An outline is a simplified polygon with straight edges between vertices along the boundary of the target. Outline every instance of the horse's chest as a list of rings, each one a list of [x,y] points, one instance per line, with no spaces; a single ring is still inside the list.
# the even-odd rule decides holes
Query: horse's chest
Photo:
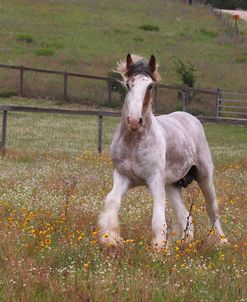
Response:
[[[112,150],[112,157],[114,165],[120,173],[126,175],[136,181],[141,182],[147,180],[150,176],[156,167],[165,163],[165,158],[161,159],[164,157],[165,152],[159,152],[156,147],[151,150],[146,148],[141,148],[131,149],[123,147],[117,148]]]

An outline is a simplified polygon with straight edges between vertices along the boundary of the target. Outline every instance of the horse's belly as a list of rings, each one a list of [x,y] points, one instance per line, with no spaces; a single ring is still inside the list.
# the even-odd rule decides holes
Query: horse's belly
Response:
[[[195,160],[191,159],[183,162],[178,163],[180,164],[166,162],[168,163],[166,165],[165,174],[166,184],[172,184],[177,182],[185,176],[193,165],[196,165]]]

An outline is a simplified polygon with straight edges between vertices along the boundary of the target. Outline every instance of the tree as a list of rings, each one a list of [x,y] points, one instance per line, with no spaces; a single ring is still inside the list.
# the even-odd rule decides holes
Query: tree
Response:
[[[208,0],[207,2],[212,4],[214,6],[218,8],[225,9],[235,9],[239,8],[243,9],[247,9],[247,1],[245,0]]]

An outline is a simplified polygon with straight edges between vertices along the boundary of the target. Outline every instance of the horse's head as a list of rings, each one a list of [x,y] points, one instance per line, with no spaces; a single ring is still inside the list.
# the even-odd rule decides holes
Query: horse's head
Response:
[[[152,55],[148,63],[142,58],[138,56],[128,54],[125,62],[121,62],[118,66],[118,70],[122,75],[126,86],[128,90],[125,101],[125,105],[124,110],[127,125],[130,130],[137,130],[145,125],[145,119],[146,113],[150,110],[151,106],[152,94],[152,90],[155,82],[159,79],[159,75],[157,71],[157,66],[155,57]]]

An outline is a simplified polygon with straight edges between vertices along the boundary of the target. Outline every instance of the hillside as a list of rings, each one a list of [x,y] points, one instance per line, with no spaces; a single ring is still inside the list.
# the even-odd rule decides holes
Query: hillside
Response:
[[[243,34],[238,37],[228,34],[216,18],[203,6],[197,5],[189,6],[180,1],[162,1],[158,0],[148,1],[144,0],[134,1],[128,0],[122,1],[116,0],[68,1],[64,0],[56,1],[15,0],[11,1],[3,0],[0,4],[0,23],[1,33],[0,62],[53,69],[67,70],[105,76],[114,66],[116,62],[130,52],[148,56],[153,53],[159,58],[162,82],[171,83],[179,83],[174,70],[173,60],[174,56],[186,61],[192,62],[197,67],[197,86],[206,87],[219,87],[230,90],[247,90],[246,80],[247,76],[247,42]],[[60,85],[60,80],[49,77],[33,77],[32,74],[25,77],[31,81],[25,85],[28,91],[32,85],[50,91]],[[1,87],[9,86],[16,87],[18,76],[0,68]],[[88,88],[88,95],[95,87],[95,83],[89,83]],[[241,31],[247,32],[247,25],[241,22]],[[81,82],[79,81],[71,85],[76,89]]]

